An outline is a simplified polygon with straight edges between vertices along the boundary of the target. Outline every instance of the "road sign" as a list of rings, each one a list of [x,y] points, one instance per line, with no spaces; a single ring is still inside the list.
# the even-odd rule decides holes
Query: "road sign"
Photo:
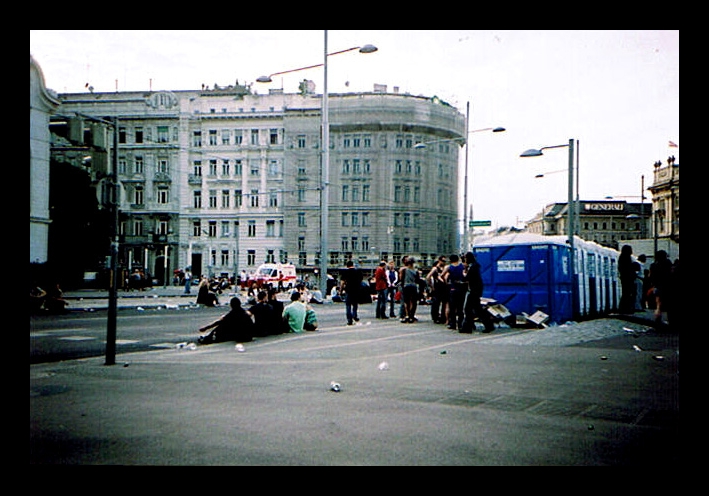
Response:
[[[480,227],[491,226],[491,221],[489,220],[472,220],[470,221],[469,222],[469,227]]]

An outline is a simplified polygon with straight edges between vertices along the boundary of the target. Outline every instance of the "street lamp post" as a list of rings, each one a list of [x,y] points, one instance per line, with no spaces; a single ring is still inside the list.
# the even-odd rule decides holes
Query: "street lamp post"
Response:
[[[531,157],[543,155],[543,150],[555,148],[568,147],[568,197],[567,212],[568,224],[567,228],[568,242],[570,250],[570,272],[572,283],[571,290],[572,304],[574,304],[575,286],[574,276],[575,272],[575,254],[574,239],[576,216],[576,211],[574,199],[574,139],[569,139],[568,144],[549,146],[542,147],[538,149],[529,149],[523,152],[519,157]],[[576,143],[578,148],[578,139]]]
[[[320,287],[323,299],[327,297],[328,238],[328,229],[329,207],[328,202],[329,180],[329,143],[330,139],[329,118],[328,83],[327,65],[329,56],[345,53],[350,51],[357,50],[361,53],[372,53],[378,50],[376,46],[369,44],[353,47],[328,54],[327,41],[327,30],[324,30],[324,50],[323,63],[274,73],[257,78],[257,82],[264,83],[271,82],[273,76],[319,67],[323,67],[322,123],[321,188],[320,204],[321,216],[320,277]]]
[[[413,147],[419,149],[425,148],[430,144],[445,142],[457,142],[466,147],[465,154],[463,197],[463,239],[467,241],[468,219],[468,172],[469,142],[467,136],[473,133],[489,131],[497,133],[506,131],[506,128],[500,126],[496,127],[489,127],[473,130],[469,130],[470,103],[468,101],[466,108],[466,125],[465,138],[459,138],[443,139],[417,143]],[[471,206],[471,218],[472,216],[472,204]]]

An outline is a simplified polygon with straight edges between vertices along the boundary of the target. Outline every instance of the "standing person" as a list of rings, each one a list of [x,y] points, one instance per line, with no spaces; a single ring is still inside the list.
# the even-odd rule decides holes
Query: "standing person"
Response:
[[[620,254],[618,258],[618,273],[621,285],[621,297],[619,307],[619,313],[634,313],[635,295],[635,285],[636,272],[633,266],[632,253],[632,247],[626,244],[622,246]]]
[[[302,300],[302,295],[298,290],[291,293],[290,298],[291,302],[284,308],[283,315],[283,319],[288,327],[288,332],[299,333],[303,333],[307,310],[305,304]]]
[[[376,313],[376,318],[381,319],[388,319],[386,312],[386,301],[388,290],[388,279],[386,271],[386,262],[381,261],[374,274],[375,284],[375,290],[377,293]]]
[[[387,278],[388,282],[387,293],[387,297],[389,300],[390,309],[389,316],[391,318],[397,317],[394,311],[395,301],[395,297],[399,281],[397,270],[396,270],[394,261],[393,260],[388,263],[388,267],[386,271]]]
[[[201,333],[213,328],[215,329],[208,334],[200,336],[198,342],[201,344],[206,344],[229,341],[235,341],[239,343],[252,341],[253,337],[254,325],[253,320],[246,310],[242,308],[240,299],[234,296],[230,301],[231,310],[226,314],[208,325],[199,328],[199,332]]]
[[[671,288],[670,283],[672,268],[672,263],[667,256],[667,252],[663,250],[656,251],[654,261],[650,267],[650,278],[655,300],[654,318],[656,323],[662,323],[662,312],[666,312],[669,308],[671,295]]]
[[[355,268],[352,260],[347,260],[346,267],[341,273],[341,293],[344,293],[344,297],[346,309],[346,313],[347,325],[353,325],[353,323],[359,321],[358,312],[358,307],[362,286],[363,276],[359,268]]]
[[[183,277],[184,277],[184,294],[190,294],[191,292],[191,284],[192,274],[189,267],[185,269]]]
[[[634,261],[632,265],[635,271],[635,279],[634,306],[633,308],[635,312],[643,311],[644,310],[642,294],[643,280],[643,271],[642,264],[638,261]]]
[[[246,272],[243,268],[240,273],[239,279],[239,283],[241,290],[243,290],[247,288],[248,277]]]
[[[455,330],[463,324],[465,299],[467,292],[467,284],[464,279],[465,273],[465,268],[457,254],[453,254],[449,256],[450,264],[446,266],[442,275],[443,279],[446,280],[449,288],[448,329]]]
[[[668,325],[674,332],[679,332],[680,316],[679,306],[681,299],[680,294],[679,277],[680,265],[679,258],[676,258],[672,266],[669,281],[669,290],[670,302],[666,306]]]
[[[419,320],[415,316],[419,295],[419,287],[418,283],[420,278],[419,273],[414,267],[415,259],[412,257],[407,257],[405,266],[402,271],[402,295],[405,309],[404,318],[400,321],[403,323],[413,323]]]
[[[398,271],[398,276],[399,282],[397,294],[398,294],[399,298],[400,305],[399,310],[399,317],[403,323],[406,319],[406,308],[405,301],[403,295],[403,284],[406,267],[409,256],[408,255],[404,255],[401,260],[401,266]]]
[[[257,297],[257,302],[249,308],[249,312],[254,320],[254,331],[253,335],[259,337],[264,337],[270,334],[272,334],[275,323],[273,307],[268,302],[268,293],[265,291],[259,291]],[[278,316],[279,320],[281,317],[279,314]]]
[[[468,289],[464,304],[464,317],[459,333],[471,333],[474,328],[474,320],[476,316],[484,325],[484,333],[492,332],[495,328],[493,320],[489,313],[482,308],[481,299],[484,288],[480,270],[480,265],[475,256],[472,252],[466,252],[465,257],[466,270],[465,273],[465,281],[468,285]]]
[[[447,261],[445,256],[440,256],[425,278],[428,285],[431,297],[431,318],[434,323],[444,323],[446,319],[448,297],[447,290],[447,286],[445,282],[441,277]]]

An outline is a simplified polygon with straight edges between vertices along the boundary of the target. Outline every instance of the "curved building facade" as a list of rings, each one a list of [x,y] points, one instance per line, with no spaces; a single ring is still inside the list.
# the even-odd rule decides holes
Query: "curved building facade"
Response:
[[[127,271],[137,266],[166,278],[176,269],[190,267],[194,274],[234,276],[243,270],[249,273],[265,262],[291,262],[304,274],[320,268],[321,230],[322,96],[308,93],[288,94],[276,89],[263,96],[252,92],[248,84],[189,91],[59,94],[63,115],[79,112],[103,118],[119,117],[118,163],[121,186],[120,211],[120,263]],[[351,258],[365,268],[374,267],[381,258],[399,261],[402,255],[413,255],[426,267],[439,255],[456,252],[458,239],[459,155],[465,136],[465,115],[435,98],[386,93],[353,93],[329,95],[330,149],[328,193],[328,268],[339,269]],[[416,143],[428,143],[425,148],[416,147]]]

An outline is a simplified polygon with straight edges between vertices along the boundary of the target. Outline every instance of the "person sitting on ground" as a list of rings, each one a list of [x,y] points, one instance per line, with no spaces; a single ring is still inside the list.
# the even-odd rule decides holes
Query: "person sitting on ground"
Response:
[[[263,337],[273,333],[273,328],[275,324],[274,315],[274,307],[268,303],[268,293],[262,290],[257,293],[257,303],[251,306],[248,311],[254,317],[254,336]]]
[[[48,290],[44,304],[47,311],[51,314],[62,314],[67,313],[68,302],[63,297],[63,293],[58,282]]]
[[[278,293],[276,289],[272,288],[268,290],[268,295],[267,302],[273,307],[273,324],[270,331],[271,334],[280,334],[289,332],[289,326],[283,319],[284,303],[277,298]]]
[[[219,302],[216,294],[210,291],[210,286],[209,281],[206,276],[202,275],[198,288],[198,293],[196,303],[199,304],[203,304],[207,306],[212,307],[219,304]]]
[[[304,332],[304,327],[307,310],[305,304],[302,300],[302,295],[299,291],[295,291],[290,295],[291,303],[284,308],[283,315],[283,319],[288,325],[288,332],[299,333]]]
[[[40,311],[44,310],[44,305],[47,294],[48,293],[36,284],[31,286],[30,287],[30,313],[33,314],[39,313]]]
[[[200,336],[198,342],[201,344],[207,344],[220,342],[233,341],[240,343],[253,341],[254,323],[251,317],[246,310],[242,308],[240,299],[237,297],[232,297],[230,304],[231,310],[226,314],[208,325],[199,328],[200,333],[213,329],[209,334]]]

